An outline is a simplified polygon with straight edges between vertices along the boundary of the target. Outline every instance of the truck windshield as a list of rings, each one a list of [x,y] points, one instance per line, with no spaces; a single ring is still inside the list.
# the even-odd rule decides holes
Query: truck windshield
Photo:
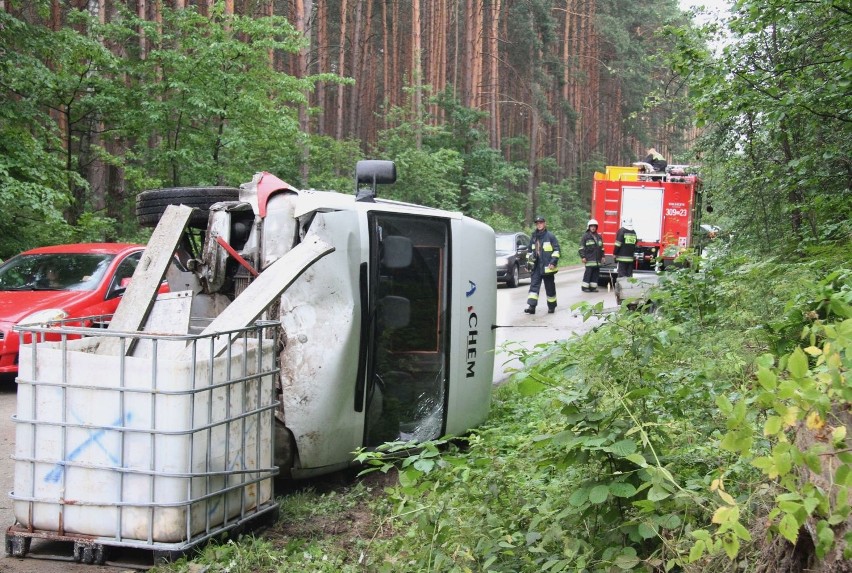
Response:
[[[371,393],[381,394],[381,401],[371,400],[368,415],[367,445],[373,446],[391,440],[427,440],[439,437],[443,429],[445,415],[447,327],[447,266],[449,232],[447,222],[409,215],[380,213],[371,216],[371,259],[373,266],[371,297],[376,313],[374,324],[372,356]]]

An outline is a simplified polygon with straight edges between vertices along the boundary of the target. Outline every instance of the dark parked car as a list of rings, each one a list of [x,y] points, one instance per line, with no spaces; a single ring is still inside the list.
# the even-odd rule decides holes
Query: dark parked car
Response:
[[[517,287],[521,279],[530,277],[530,272],[527,267],[529,236],[521,232],[512,233],[496,233],[496,274],[498,283],[505,282],[508,287]]]

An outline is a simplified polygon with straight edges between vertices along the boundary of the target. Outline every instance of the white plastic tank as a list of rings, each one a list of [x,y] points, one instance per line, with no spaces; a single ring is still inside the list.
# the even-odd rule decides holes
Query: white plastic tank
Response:
[[[221,355],[211,359],[204,351],[213,345],[205,338],[188,343],[197,349],[194,359],[125,356],[111,356],[94,353],[98,338],[32,344],[21,346],[16,424],[15,469],[13,500],[15,518],[22,526],[66,534],[78,534],[155,543],[184,542],[197,535],[210,532],[273,499],[272,423],[275,404],[275,365],[273,340],[239,336]]]

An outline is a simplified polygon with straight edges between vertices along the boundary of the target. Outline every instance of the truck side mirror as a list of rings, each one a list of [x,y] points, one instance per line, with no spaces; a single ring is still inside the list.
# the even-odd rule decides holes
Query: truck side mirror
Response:
[[[373,202],[377,194],[376,188],[378,184],[387,184],[396,182],[396,172],[395,163],[391,161],[381,160],[359,160],[356,165],[356,201],[360,201]],[[361,184],[370,185],[361,189]]]

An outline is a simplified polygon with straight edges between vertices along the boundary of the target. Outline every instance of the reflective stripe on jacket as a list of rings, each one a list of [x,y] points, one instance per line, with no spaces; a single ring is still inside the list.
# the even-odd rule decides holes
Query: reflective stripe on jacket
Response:
[[[626,229],[622,227],[617,232],[613,252],[615,260],[621,262],[633,262],[637,239],[635,231]]]
[[[582,237],[580,243],[580,247],[578,251],[579,256],[586,259],[585,266],[599,266],[604,256],[604,249],[603,240],[600,234],[591,232],[587,230]]]
[[[556,268],[552,269],[548,269],[549,265],[557,266],[560,256],[560,247],[558,241],[554,235],[546,230],[540,231],[536,230],[532,235],[530,241],[529,250],[536,259],[536,264],[541,263],[544,273],[552,273],[556,272]]]

